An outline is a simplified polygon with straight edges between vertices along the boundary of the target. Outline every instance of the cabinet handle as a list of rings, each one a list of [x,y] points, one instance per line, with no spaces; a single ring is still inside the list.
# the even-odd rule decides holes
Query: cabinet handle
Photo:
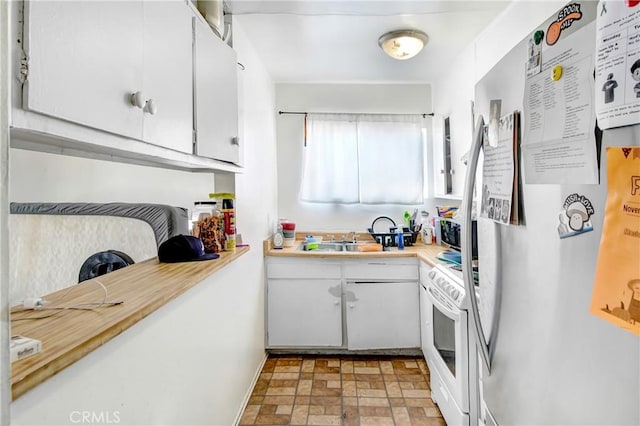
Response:
[[[146,102],[143,95],[141,91],[135,91],[137,92],[131,94],[130,97],[130,101],[132,105],[141,109],[145,107]]]
[[[240,137],[232,137],[231,140],[231,144],[234,145],[238,146],[240,145],[239,138]]]
[[[335,300],[334,303],[334,305],[338,306],[340,303],[340,301],[339,300]]]
[[[355,306],[355,304],[351,303],[347,306],[349,306],[349,308],[353,309]]]
[[[148,99],[146,102],[146,108],[149,114],[154,115],[157,113],[157,106],[153,99]]]

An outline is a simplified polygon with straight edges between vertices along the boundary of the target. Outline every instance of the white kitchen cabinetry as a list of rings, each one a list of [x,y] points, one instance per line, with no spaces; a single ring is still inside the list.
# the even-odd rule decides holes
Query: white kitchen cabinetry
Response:
[[[196,147],[197,155],[238,164],[240,159],[240,141],[238,137],[238,80],[237,55],[235,51],[214,34],[210,27],[204,21],[195,18],[195,27],[194,60],[195,72],[195,88],[194,93],[195,111]]]
[[[169,2],[153,2],[131,1],[124,2],[42,1],[25,1],[25,21],[24,44],[27,61],[27,76],[23,89],[23,107],[27,110],[187,153],[192,153],[192,102],[191,13],[182,1],[177,0]],[[133,105],[131,96],[138,92],[137,105]]]
[[[25,1],[24,46],[27,58],[28,72],[23,91],[23,108],[39,113],[138,139],[142,139],[142,111],[130,105],[129,94],[142,90],[143,74],[143,2],[133,2]]]
[[[346,282],[344,292],[347,329],[347,344],[349,350],[404,348],[415,348],[420,346],[419,315],[418,270],[416,259],[403,258],[399,259],[383,259],[346,261],[344,265],[344,278]]]
[[[151,115],[149,105],[143,117],[143,141],[188,153],[193,153],[193,113],[192,22],[192,13],[181,1],[144,1],[144,41],[143,45],[144,55],[143,93],[158,111]]]
[[[335,260],[314,260],[272,257],[266,261],[267,277],[266,314],[267,318],[267,348],[329,348],[345,350],[402,349],[420,347],[418,268],[416,259]]]
[[[270,279],[268,285],[268,303],[267,308],[270,314],[268,321],[268,338],[269,346],[286,347],[340,347],[342,343],[342,319],[341,280],[330,280]]]
[[[418,285],[416,281],[407,282],[346,282],[345,293],[347,332],[348,350],[413,348],[420,346],[419,318]]]
[[[342,335],[342,301],[341,268],[339,264],[322,261],[302,261],[295,259],[272,259],[267,262],[267,289],[266,293],[267,325],[267,347],[341,347],[343,342]]]

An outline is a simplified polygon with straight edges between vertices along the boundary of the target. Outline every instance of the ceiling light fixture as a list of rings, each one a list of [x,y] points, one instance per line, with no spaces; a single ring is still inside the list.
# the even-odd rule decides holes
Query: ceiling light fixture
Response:
[[[404,60],[412,58],[420,52],[426,44],[428,40],[428,36],[424,32],[416,30],[397,30],[383,34],[378,40],[378,44],[386,54],[395,59],[400,60]]]

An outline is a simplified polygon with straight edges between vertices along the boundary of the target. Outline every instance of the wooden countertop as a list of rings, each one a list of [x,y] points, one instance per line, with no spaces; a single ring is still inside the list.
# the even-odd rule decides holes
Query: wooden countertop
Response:
[[[265,240],[263,244],[264,256],[275,257],[325,258],[375,258],[416,257],[420,260],[425,262],[431,266],[444,263],[437,259],[437,254],[448,249],[446,247],[437,245],[426,245],[418,241],[412,246],[407,246],[403,251],[393,247],[388,251],[358,252],[335,252],[307,251],[299,250],[299,246],[303,243],[303,239],[296,239],[293,247],[285,247],[281,249],[274,249],[271,240]],[[370,234],[357,234],[357,240],[361,242],[366,241],[372,241]],[[324,235],[327,233],[309,232],[301,232],[296,235]],[[335,235],[342,235],[338,233]]]
[[[11,370],[12,398],[16,399],[29,390],[80,359],[164,305],[196,285],[231,262],[249,251],[249,247],[240,247],[233,253],[221,253],[220,258],[211,261],[176,263],[161,263],[155,258],[141,262],[43,297],[52,306],[70,306],[103,301],[105,291],[94,281],[100,281],[108,290],[107,301],[123,301],[119,305],[98,307],[92,310],[47,310],[11,312],[12,335],[22,335],[42,341],[42,352],[12,363]],[[48,316],[42,319],[24,319]]]

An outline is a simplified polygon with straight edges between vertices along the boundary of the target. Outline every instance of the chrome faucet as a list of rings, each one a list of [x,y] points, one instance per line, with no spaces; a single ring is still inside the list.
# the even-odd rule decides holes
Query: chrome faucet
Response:
[[[354,243],[358,242],[357,241],[357,237],[356,232],[353,231],[349,233],[347,237],[347,241],[349,240]]]

